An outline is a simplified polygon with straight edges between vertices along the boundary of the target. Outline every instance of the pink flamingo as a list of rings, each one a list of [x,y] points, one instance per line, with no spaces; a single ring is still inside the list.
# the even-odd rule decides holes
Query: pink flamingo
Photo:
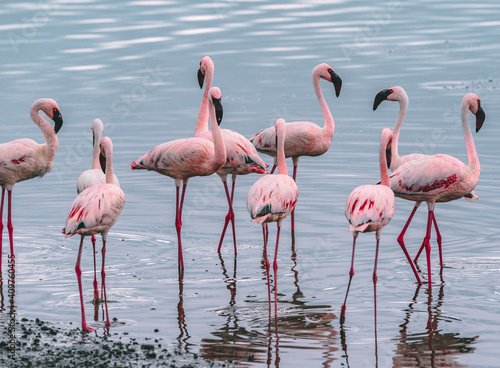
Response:
[[[92,168],[84,171],[79,177],[77,181],[77,195],[89,187],[102,183],[106,183],[105,166],[102,166],[99,160],[100,148],[104,127],[102,121],[99,119],[95,119],[92,124],[93,142],[93,147]],[[95,245],[96,240],[94,235],[92,235],[91,240],[93,248],[94,266],[94,301],[99,302],[98,292],[98,288],[96,276],[96,268]],[[119,187],[120,185],[116,175],[113,175],[113,183]],[[101,298],[102,300],[103,291],[101,288]]]
[[[479,98],[474,93],[467,93],[461,101],[461,113],[462,125],[469,162],[468,166],[453,156],[441,154],[433,155],[410,161],[397,169],[391,176],[391,186],[396,196],[418,202],[426,202],[428,207],[428,214],[427,231],[416,260],[421,251],[425,247],[427,257],[428,277],[428,282],[431,286],[430,245],[430,238],[431,226],[433,222],[437,235],[441,268],[443,267],[441,241],[441,237],[434,213],[435,202],[448,202],[471,194],[478,182],[480,171],[480,166],[468,120],[468,109],[476,116],[476,133],[481,129],[485,119],[485,113],[481,107]]]
[[[0,211],[0,272],[2,265],[1,258],[2,248],[3,228],[4,226],[2,220],[3,214],[5,190],[8,192],[8,221],[7,225],[10,243],[11,263],[14,268],[13,227],[11,219],[11,196],[14,185],[19,182],[37,177],[42,177],[51,171],[55,155],[58,145],[58,139],[56,134],[62,126],[63,120],[57,104],[53,99],[39,99],[32,104],[30,111],[30,115],[32,119],[40,128],[45,138],[45,144],[39,144],[31,139],[27,138],[18,139],[7,143],[0,144],[0,186],[2,186],[2,193]],[[54,128],[39,114],[40,109],[55,123]]]
[[[323,95],[320,84],[320,78],[333,83],[337,98],[340,93],[342,82],[341,78],[337,75],[329,65],[324,63],[316,66],[312,71],[312,79],[315,92],[321,107],[324,119],[324,126],[320,127],[312,122],[302,121],[292,122],[287,124],[286,136],[284,144],[285,150],[285,157],[292,157],[293,167],[293,180],[296,180],[297,167],[300,156],[318,156],[323,154],[328,151],[334,132],[335,126],[333,118]],[[274,157],[274,165],[271,174],[275,171],[277,160],[276,137],[275,129],[272,126],[250,137],[250,140],[258,151]],[[294,211],[292,211],[291,221],[292,223],[292,232],[294,232]]]
[[[235,255],[237,252],[233,206],[235,183],[238,175],[245,175],[251,173],[267,174],[267,165],[258,154],[256,149],[248,139],[242,135],[234,131],[227,129],[221,129],[222,136],[226,150],[226,161],[222,167],[216,172],[220,177],[224,187],[228,203],[229,210],[225,218],[225,222],[218,247],[219,253],[229,221],[231,221]],[[201,88],[203,86],[205,75],[207,80],[202,99],[195,129],[195,136],[207,139],[213,141],[212,132],[208,130],[208,101],[207,96],[212,84],[214,69],[214,64],[210,57],[206,56],[200,61],[200,67],[198,71],[198,80]],[[227,184],[227,176],[230,173],[232,177],[232,186],[230,195]]]
[[[178,262],[180,268],[184,268],[181,239],[182,210],[185,192],[189,178],[196,176],[208,176],[218,171],[226,160],[226,152],[219,125],[222,119],[223,111],[221,103],[221,93],[219,88],[213,86],[209,91],[208,96],[210,107],[210,123],[213,136],[213,142],[204,138],[195,137],[175,140],[158,145],[149,152],[141,157],[130,165],[133,170],[138,169],[152,170],[175,179],[176,189],[176,216],[175,223],[178,241]],[[182,194],[179,205],[179,190],[182,180],[183,184]]]
[[[282,222],[294,210],[298,196],[298,189],[294,180],[288,176],[287,168],[285,158],[285,143],[286,131],[289,125],[281,118],[276,120],[275,127],[277,142],[277,153],[278,175],[265,175],[255,182],[248,192],[247,201],[247,208],[253,221],[262,224],[264,243],[264,249],[266,261],[268,288],[269,308],[271,309],[270,293],[269,270],[270,266],[267,255],[267,247],[266,224],[269,222],[277,222],[277,235],[274,262],[273,264],[274,274],[275,314],[277,314],[277,279],[276,275],[278,267],[277,262],[278,247],[280,231]]]
[[[377,272],[376,274],[380,238],[383,227],[389,223],[393,216],[395,209],[395,201],[394,194],[390,187],[390,179],[388,169],[388,163],[390,167],[390,156],[386,155],[386,151],[391,148],[393,134],[389,128],[385,128],[382,132],[380,141],[379,158],[381,177],[381,185],[363,185],[354,189],[349,196],[346,203],[345,215],[349,222],[349,231],[353,231],[353,245],[351,265],[349,276],[349,281],[344,302],[341,309],[340,324],[345,323],[346,302],[354,271],[353,267],[355,246],[357,237],[359,232],[376,232],[376,247],[374,269],[373,273],[374,293],[375,317],[375,327],[376,325],[376,292]]]
[[[396,170],[401,166],[406,163],[413,160],[430,156],[428,155],[415,153],[406,155],[400,157],[398,153],[398,148],[399,134],[408,108],[409,100],[407,93],[402,87],[396,86],[380,91],[375,97],[373,105],[374,112],[383,100],[394,101],[398,101],[400,106],[399,113],[395,124],[392,130],[393,134],[391,153],[391,161],[390,168],[393,173]],[[404,236],[415,213],[422,202],[416,201],[413,209],[406,223],[398,237],[397,240],[409,261],[410,261],[410,257],[406,249],[404,241]],[[469,201],[471,201],[478,198],[475,192],[473,191],[463,197]],[[409,262],[411,266],[419,284],[422,283],[413,262]],[[435,224],[438,234],[437,224]]]
[[[80,262],[83,243],[85,236],[101,234],[103,242],[102,253],[102,288],[104,291],[104,299],[106,314],[106,326],[110,326],[105,285],[105,271],[104,271],[107,236],[110,229],[116,222],[121,212],[125,202],[125,195],[120,187],[114,184],[113,165],[112,161],[113,151],[112,140],[108,137],[104,137],[101,142],[101,157],[106,169],[106,182],[91,186],[80,193],[75,199],[72,204],[66,221],[66,225],[62,232],[67,237],[77,234],[81,234],[81,238],[75,270],[77,275],[80,296],[82,320],[82,329],[86,331],[94,331],[95,329],[88,327],[86,323],[83,300]]]

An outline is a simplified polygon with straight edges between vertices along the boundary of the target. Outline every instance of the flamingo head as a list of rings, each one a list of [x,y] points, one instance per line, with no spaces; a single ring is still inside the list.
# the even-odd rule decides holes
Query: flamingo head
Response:
[[[386,161],[388,169],[390,169],[391,164],[392,160],[392,141],[393,135],[391,129],[387,128],[384,128],[381,134],[381,139],[380,141],[381,149],[385,148],[385,153]]]
[[[214,64],[210,57],[206,56],[200,61],[200,67],[198,70],[197,75],[198,81],[200,88],[203,88],[205,77],[206,74],[208,69],[213,69]]]
[[[54,130],[57,135],[58,132],[61,128],[63,124],[63,119],[61,114],[58,108],[53,108],[53,115],[52,119],[55,123]]]
[[[209,91],[209,95],[208,97],[212,104],[215,110],[216,120],[219,126],[222,120],[223,114],[223,108],[221,103],[221,99],[222,97],[220,89],[217,87],[212,87]]]
[[[101,120],[99,119],[95,119],[93,122],[91,129],[93,134],[93,146],[95,146],[96,142],[100,142],[102,136],[103,130],[103,124]]]
[[[476,134],[480,130],[485,120],[485,113],[481,106],[480,101],[480,99],[477,99],[477,110],[475,114],[476,118]]]
[[[373,105],[373,111],[375,111],[380,104],[381,103],[385,100],[388,100],[390,95],[392,95],[394,91],[391,87],[390,89],[385,89],[379,92],[375,97]]]
[[[335,91],[336,97],[338,97],[340,93],[342,85],[342,80],[337,73],[334,72],[332,68],[328,67],[328,69],[327,70],[330,76],[330,81],[333,83]]]
[[[112,143],[110,138],[108,137],[104,137],[101,142],[100,145],[100,151],[99,160],[101,168],[104,174],[105,172],[106,174],[106,160],[107,152],[112,149]]]

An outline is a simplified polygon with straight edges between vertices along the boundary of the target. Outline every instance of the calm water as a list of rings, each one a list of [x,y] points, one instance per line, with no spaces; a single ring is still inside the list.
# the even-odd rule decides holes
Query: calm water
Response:
[[[79,239],[64,239],[61,230],[75,192],[77,176],[91,165],[91,122],[100,117],[115,146],[115,170],[128,201],[108,241],[107,279],[110,316],[118,319],[116,330],[138,338],[153,337],[208,359],[237,360],[244,366],[321,367],[400,367],[498,367],[500,272],[498,216],[500,175],[498,149],[500,107],[498,61],[500,55],[498,2],[439,1],[395,2],[377,5],[367,1],[294,1],[289,3],[257,1],[190,1],[132,1],[56,0],[36,2],[5,2],[0,5],[0,59],[2,142],[25,136],[41,141],[43,137],[27,114],[34,99],[51,96],[59,103],[64,121],[53,171],[45,177],[16,185],[13,197],[17,274],[16,293],[17,317],[38,318],[49,321],[80,323],[78,287],[74,270]],[[209,54],[216,64],[214,84],[223,90],[224,126],[248,137],[282,117],[289,121],[305,119],[322,124],[322,117],[310,80],[311,69],[320,62],[328,62],[344,81],[340,98],[335,98],[331,85],[321,84],[337,126],[330,151],[319,158],[302,158],[297,179],[300,191],[296,215],[296,240],[292,247],[289,220],[283,225],[278,268],[279,303],[278,320],[269,319],[260,226],[250,223],[245,204],[246,193],[257,175],[238,178],[235,205],[239,257],[235,260],[229,235],[220,258],[216,249],[226,210],[225,196],[218,176],[192,179],[188,187],[183,220],[185,274],[178,277],[174,217],[175,195],[173,180],[154,173],[132,172],[127,164],[159,143],[192,135],[201,93],[195,81],[199,60]],[[447,153],[467,161],[459,114],[461,96],[472,90],[480,96],[487,118],[482,131],[474,136],[483,172],[476,191],[481,200],[471,204],[463,200],[437,206],[436,214],[444,240],[445,268],[440,282],[437,250],[433,256],[434,286],[418,288],[396,240],[413,204],[397,199],[395,217],[383,232],[378,270],[377,341],[374,334],[372,273],[375,240],[373,233],[359,236],[346,323],[340,330],[338,318],[347,283],[352,240],[344,215],[345,198],[356,185],[378,181],[378,145],[381,129],[394,124],[399,106],[388,101],[372,112],[373,98],[378,91],[401,84],[410,96],[410,106],[400,140],[400,152]],[[414,255],[425,230],[426,212],[423,205],[405,239]],[[92,260],[89,241],[82,261],[86,301],[92,299]],[[6,321],[8,303],[5,284],[1,320]],[[86,303],[88,320],[92,321],[92,304]],[[270,245],[275,241],[275,226],[271,226]]]

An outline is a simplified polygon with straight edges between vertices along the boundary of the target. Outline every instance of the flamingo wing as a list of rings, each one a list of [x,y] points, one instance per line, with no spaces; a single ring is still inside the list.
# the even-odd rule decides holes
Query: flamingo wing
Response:
[[[276,135],[274,126],[268,128],[261,131],[250,138],[250,142],[254,145],[259,152],[274,156],[276,155]]]
[[[104,183],[89,187],[78,195],[73,202],[68,215],[65,227],[62,232],[68,237],[80,233],[87,235],[100,233],[109,230],[117,220],[125,202],[125,196],[122,190],[116,185]]]
[[[399,167],[391,176],[391,188],[396,194],[423,195],[430,196],[439,195],[448,190],[448,189],[462,180],[465,174],[466,167],[460,160],[448,155],[434,155],[411,161]]]
[[[43,154],[40,150],[43,146],[28,138],[24,138],[5,143],[0,145],[0,183],[9,183],[13,180],[12,185],[16,182],[30,179],[36,177],[45,175],[52,167],[52,163],[44,160],[39,160],[39,156]]]
[[[250,189],[247,198],[247,208],[253,220],[261,223],[265,221],[270,217],[275,219],[281,217],[286,217],[295,207],[298,196],[298,189],[292,178],[287,175],[279,174],[281,175],[266,175],[260,178]]]
[[[268,165],[265,163],[259,155],[255,147],[249,140],[237,132],[227,129],[223,129],[221,130],[226,150],[226,162],[222,168],[225,169],[233,169],[243,174],[244,173],[254,172],[263,174],[267,172],[266,169]]]
[[[382,185],[363,185],[354,189],[349,196],[346,203],[345,215],[349,222],[350,226],[350,230],[364,231],[371,224],[377,224],[384,225],[388,223],[393,216],[395,209],[395,204],[394,195],[391,189]]]

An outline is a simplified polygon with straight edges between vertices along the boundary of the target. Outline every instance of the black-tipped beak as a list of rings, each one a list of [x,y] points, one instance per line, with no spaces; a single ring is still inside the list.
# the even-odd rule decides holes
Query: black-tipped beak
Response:
[[[392,151],[391,147],[387,147],[386,150],[386,157],[387,165],[388,169],[390,169],[392,160]]]
[[[373,111],[375,111],[382,101],[387,100],[387,97],[393,92],[389,89],[385,89],[385,90],[380,91],[375,97],[373,105]]]
[[[336,97],[338,97],[340,93],[342,85],[342,81],[338,74],[336,74],[333,70],[331,71],[330,72],[331,80],[333,84],[335,89]]]
[[[201,69],[198,69],[198,71],[197,75],[198,81],[200,88],[204,88],[203,87],[205,76],[202,72]]]
[[[101,153],[103,152],[100,152],[99,159],[100,165],[103,172],[104,173],[106,173],[106,157]]]
[[[222,120],[223,114],[223,108],[221,103],[221,99],[212,98],[213,106],[214,104],[216,118],[218,125],[220,125]]]
[[[53,112],[53,120],[55,124],[54,129],[55,133],[57,134],[63,124],[63,119],[61,114],[59,110],[58,109],[54,109]]]
[[[485,120],[485,113],[481,106],[480,107],[480,103],[478,103],[478,109],[475,115],[476,115],[476,134],[480,130]]]

